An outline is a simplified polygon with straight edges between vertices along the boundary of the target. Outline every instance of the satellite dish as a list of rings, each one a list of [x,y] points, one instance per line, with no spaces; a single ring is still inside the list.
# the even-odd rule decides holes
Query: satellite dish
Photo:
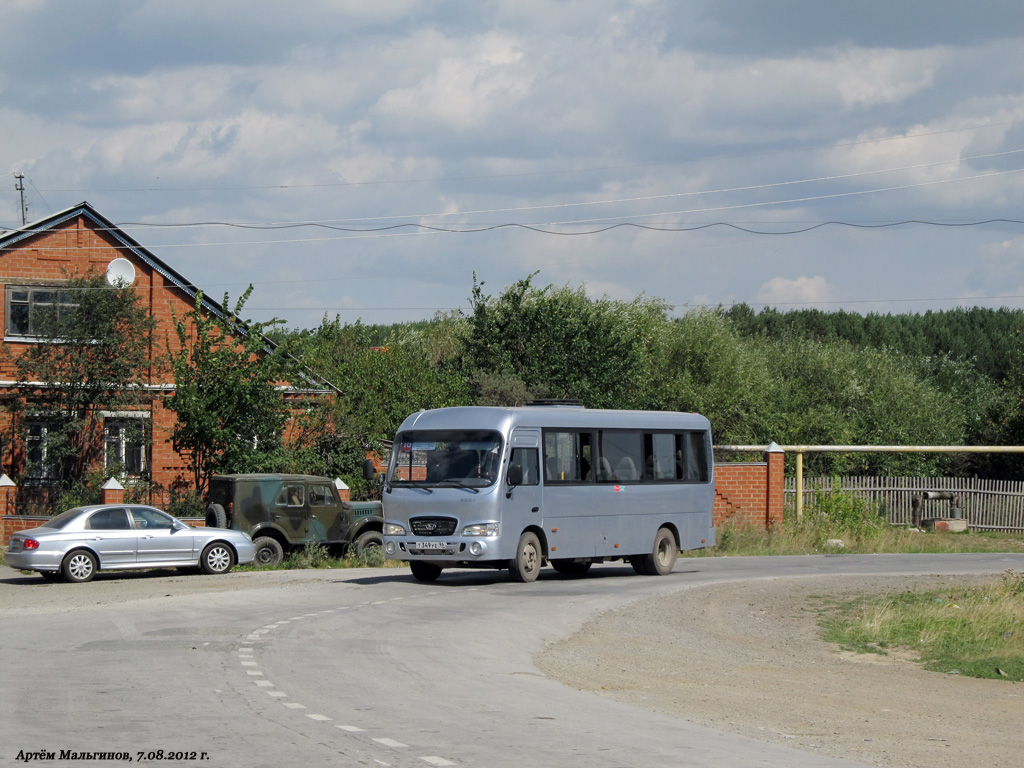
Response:
[[[106,280],[108,284],[114,287],[130,286],[134,283],[136,276],[136,272],[132,263],[127,258],[119,257],[111,261],[106,270]]]

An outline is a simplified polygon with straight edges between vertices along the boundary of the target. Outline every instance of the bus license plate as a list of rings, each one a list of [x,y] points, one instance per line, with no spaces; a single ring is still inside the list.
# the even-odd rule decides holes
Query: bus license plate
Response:
[[[446,548],[446,543],[441,541],[431,541],[427,542],[416,542],[414,547],[421,550],[440,550]]]

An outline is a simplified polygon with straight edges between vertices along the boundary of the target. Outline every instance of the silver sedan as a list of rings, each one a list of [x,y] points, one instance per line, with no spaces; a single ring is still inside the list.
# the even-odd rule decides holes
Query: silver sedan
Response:
[[[13,534],[3,561],[12,568],[38,571],[45,579],[87,582],[100,570],[123,570],[171,567],[197,567],[207,574],[227,573],[235,565],[251,562],[255,556],[255,549],[248,534],[240,531],[212,528],[194,528],[149,505],[94,505],[73,508],[53,517],[42,526]]]

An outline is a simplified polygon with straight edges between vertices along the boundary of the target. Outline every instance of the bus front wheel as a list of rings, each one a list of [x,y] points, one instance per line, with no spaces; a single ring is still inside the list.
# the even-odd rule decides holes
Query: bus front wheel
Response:
[[[419,561],[410,561],[411,572],[415,579],[419,581],[430,582],[437,580],[443,571],[442,567],[430,563]]]
[[[524,532],[520,538],[515,556],[510,565],[510,572],[513,580],[518,582],[527,583],[535,581],[538,577],[543,561],[543,554],[539,538],[533,532]]]
[[[636,572],[642,575],[666,575],[672,571],[678,555],[678,548],[673,534],[668,528],[660,528],[657,534],[650,554],[630,557],[630,562]]]

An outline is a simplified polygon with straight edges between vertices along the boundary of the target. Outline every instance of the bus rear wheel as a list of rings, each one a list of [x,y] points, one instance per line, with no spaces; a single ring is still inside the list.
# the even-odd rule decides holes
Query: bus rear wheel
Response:
[[[678,555],[678,547],[673,533],[668,528],[660,528],[657,534],[650,554],[630,557],[630,563],[637,573],[643,575],[666,575],[672,571]]]
[[[411,572],[415,579],[419,581],[430,582],[437,580],[443,571],[442,567],[430,563],[418,561],[410,561]]]
[[[538,577],[543,561],[543,554],[539,538],[533,532],[524,532],[521,537],[518,544],[515,557],[510,564],[510,571],[512,579],[517,582],[526,583],[535,581]]]

